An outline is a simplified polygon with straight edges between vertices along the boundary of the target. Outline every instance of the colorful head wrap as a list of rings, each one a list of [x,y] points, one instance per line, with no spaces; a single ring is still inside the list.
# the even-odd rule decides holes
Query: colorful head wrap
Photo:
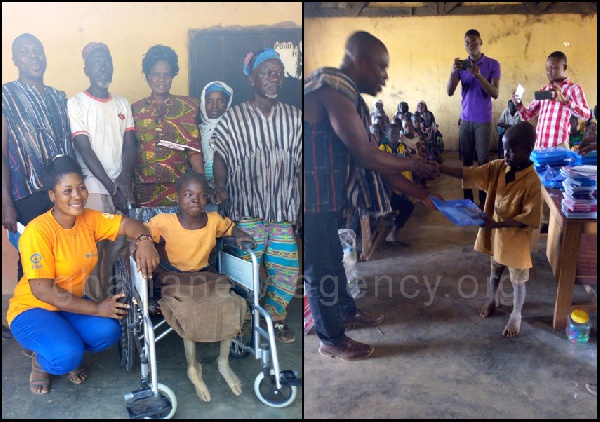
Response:
[[[103,48],[107,50],[110,53],[108,46],[106,44],[97,42],[90,42],[84,47],[82,51],[82,55],[84,62],[90,53],[95,50],[99,48]]]
[[[230,95],[230,94],[224,86],[218,82],[215,82],[208,86],[205,91],[205,95],[210,93],[213,92],[219,91],[224,93],[229,99]]]
[[[265,48],[255,52],[248,53],[244,61],[244,65],[243,69],[245,76],[250,76],[254,69],[267,59],[276,59],[283,63],[278,53],[274,49],[270,48]]]

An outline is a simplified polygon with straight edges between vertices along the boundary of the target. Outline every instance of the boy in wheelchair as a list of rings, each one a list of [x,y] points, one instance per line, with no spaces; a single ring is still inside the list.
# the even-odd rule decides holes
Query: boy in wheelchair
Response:
[[[220,342],[220,354],[217,360],[219,370],[234,393],[240,396],[243,384],[229,366],[228,359],[232,338],[240,331],[246,312],[246,303],[244,299],[230,291],[231,285],[227,278],[210,271],[210,255],[216,245],[216,239],[225,236],[235,236],[237,246],[242,250],[242,241],[256,244],[253,238],[235,225],[229,218],[220,216],[217,212],[204,212],[209,194],[208,183],[204,175],[191,171],[176,182],[177,201],[181,209],[177,214],[158,214],[145,223],[160,254],[161,262],[154,272],[155,287],[161,287],[161,298],[158,302],[167,321],[183,339],[188,367],[188,376],[194,385],[200,399],[207,402],[211,399],[208,389],[202,378],[202,366],[196,359],[196,342]]]

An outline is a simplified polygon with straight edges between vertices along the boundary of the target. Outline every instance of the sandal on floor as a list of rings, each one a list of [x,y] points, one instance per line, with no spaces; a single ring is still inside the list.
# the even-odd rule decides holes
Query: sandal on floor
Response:
[[[87,370],[87,369],[83,367],[79,367],[71,371],[67,374],[69,379],[72,383],[77,384],[77,385],[82,383],[86,380],[88,375]]]
[[[39,364],[37,363],[35,353],[33,353],[32,358],[32,371],[30,375],[30,389],[32,393],[37,394],[47,394],[50,390],[50,374],[47,372],[42,370]]]
[[[273,322],[273,325],[276,337],[281,343],[291,343],[295,341],[295,335],[293,331],[289,329],[286,323],[280,322]]]

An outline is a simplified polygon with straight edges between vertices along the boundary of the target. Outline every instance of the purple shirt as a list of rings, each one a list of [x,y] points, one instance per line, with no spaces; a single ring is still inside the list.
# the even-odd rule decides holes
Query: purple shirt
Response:
[[[459,73],[462,89],[462,104],[461,120],[479,123],[488,123],[492,122],[492,107],[491,96],[485,92],[479,81],[467,70],[460,70]],[[501,70],[499,62],[482,54],[481,58],[476,62],[480,69],[480,73],[491,83],[491,79],[500,79],[501,74]]]

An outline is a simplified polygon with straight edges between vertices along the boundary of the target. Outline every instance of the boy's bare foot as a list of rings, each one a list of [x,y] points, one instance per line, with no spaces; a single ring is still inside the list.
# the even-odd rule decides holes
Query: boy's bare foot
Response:
[[[509,320],[502,333],[504,337],[516,337],[520,332],[521,317],[513,317],[511,316]]]
[[[479,315],[481,318],[485,318],[489,316],[492,312],[492,311],[496,309],[497,305],[493,300],[488,302],[480,308]]]

